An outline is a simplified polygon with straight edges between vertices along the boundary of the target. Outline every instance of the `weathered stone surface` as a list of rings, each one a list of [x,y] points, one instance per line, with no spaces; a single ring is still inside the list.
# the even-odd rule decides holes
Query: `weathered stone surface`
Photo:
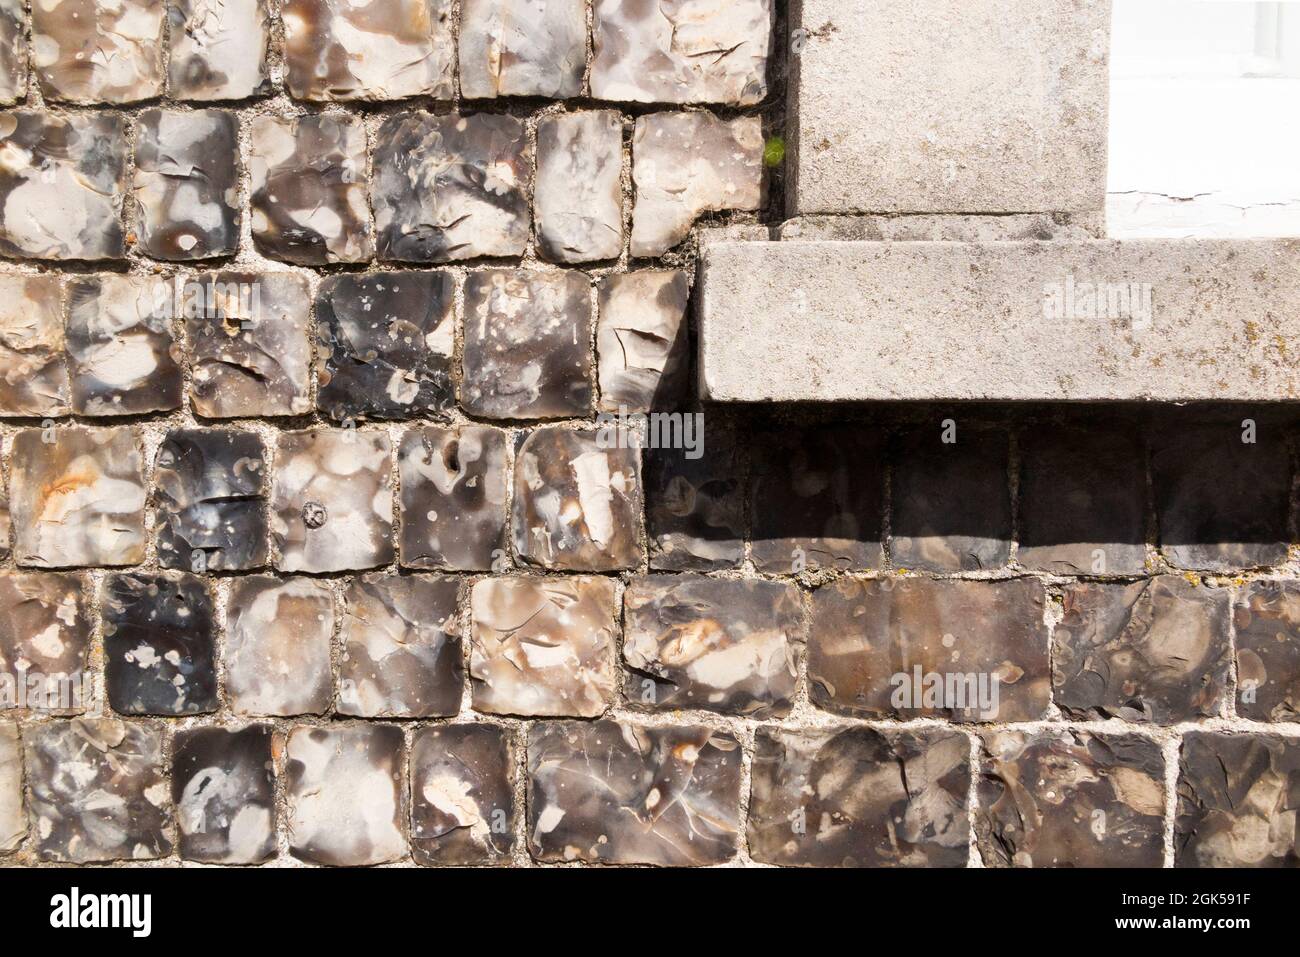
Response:
[[[576,576],[563,578],[494,578],[476,582],[471,593],[472,622],[470,667],[474,708],[483,712],[527,716],[537,715],[591,717],[602,715],[611,704],[617,692],[614,583],[609,578]]]
[[[1086,212],[1025,213],[996,215],[965,214],[879,214],[798,216],[787,219],[774,228],[780,240],[926,241],[981,242],[1025,240],[1080,240],[1106,238],[1105,210]]]
[[[208,429],[174,429],[168,433],[159,451],[155,471],[158,534],[157,547],[159,564],[166,568],[184,568],[195,572],[243,570],[263,566],[268,558],[264,450],[262,439],[255,433]]]
[[[503,115],[434,115],[418,112],[392,115],[380,129],[373,161],[375,178],[372,194],[380,259],[416,262],[439,262],[489,256],[517,256],[525,252],[529,231],[529,212],[526,190],[532,164],[524,127],[518,119]]]
[[[10,480],[15,559],[19,565],[54,567],[137,564],[145,558],[144,513],[146,490],[133,430],[123,427],[107,429],[22,430],[13,439],[12,461],[24,464],[12,472]]]
[[[144,111],[139,117],[135,153],[134,195],[139,211],[140,246],[146,255],[157,259],[183,261],[230,255],[237,251],[240,219],[238,125],[232,113],[219,110],[178,111],[153,109]]]
[[[105,680],[108,703],[119,714],[188,715],[214,711],[218,705],[213,601],[202,578],[182,573],[120,573],[107,577],[101,596],[104,642]]]
[[[650,548],[650,568],[664,571],[705,571],[738,566],[744,559],[744,485],[735,434],[728,429],[709,427],[702,448],[693,451],[685,448],[649,448],[644,451],[647,536]]]
[[[1161,867],[1164,853],[1165,767],[1159,743],[1142,737],[1055,729],[1032,732],[1001,731],[984,735],[976,829],[979,850],[986,866],[1049,867]]]
[[[490,724],[456,724],[422,727],[414,733],[411,758],[412,800],[411,825],[411,846],[415,862],[427,865],[507,864],[514,844],[513,780],[516,761],[511,737],[506,729]]]
[[[747,835],[750,854],[757,861],[780,865],[865,867],[869,866],[962,867],[968,856],[967,802],[970,777],[969,745],[964,734],[938,729],[889,735],[867,728],[799,732],[763,727],[756,734]]]
[[[449,716],[458,713],[462,696],[463,676],[460,631],[457,616],[458,579],[452,578],[421,578],[374,573],[354,579],[345,594],[346,607],[341,626],[342,658],[338,699],[338,713],[363,717],[410,718]]]
[[[271,90],[267,62],[270,39],[269,0],[168,0],[170,37],[169,93],[173,98],[200,101],[241,99],[264,94]]]
[[[90,650],[92,626],[84,577],[76,574],[10,572],[0,576],[0,710],[25,704],[28,709],[61,712],[81,711],[91,703],[85,700],[83,680]]]
[[[0,115],[0,155],[7,157],[0,167],[0,256],[61,260],[119,259],[124,255],[124,233],[120,217],[126,190],[126,162],[128,154],[125,119],[113,114],[89,113],[60,116],[51,113],[20,110]]]
[[[1020,433],[1019,521],[1017,561],[1026,568],[1064,575],[1136,575],[1145,571],[1146,479],[1145,455],[1140,436],[1119,426],[1109,430],[1099,428],[1094,418],[1075,427],[1036,426]]]
[[[471,414],[495,419],[585,416],[591,411],[590,346],[592,316],[588,281],[583,273],[496,270],[472,273],[466,280],[464,340],[461,405]]]
[[[524,562],[551,570],[610,571],[634,567],[641,558],[638,531],[641,493],[639,481],[640,457],[638,447],[615,447],[629,436],[612,428],[591,434],[557,427],[537,429],[527,436],[516,454],[512,525],[516,553]]]
[[[11,722],[0,722],[0,853],[8,853],[19,848],[27,833],[27,818],[24,812],[21,752],[17,726]]]
[[[302,577],[282,581],[264,575],[236,578],[229,594],[224,652],[225,688],[230,707],[236,714],[260,716],[282,716],[325,713],[332,700],[331,643],[335,620],[333,596],[326,584]]]
[[[633,179],[636,189],[631,242],[632,256],[657,257],[685,239],[696,218],[703,213],[730,210],[758,210],[761,201],[763,137],[758,117],[744,117],[726,121],[703,112],[650,114],[637,119],[633,141]]]
[[[457,429],[437,427],[414,428],[404,434],[399,453],[401,524],[399,539],[400,562],[404,567],[487,571],[506,554],[506,434],[493,428],[468,425]]]
[[[586,8],[583,0],[545,0],[523,4],[512,0],[465,0],[460,11],[459,50],[461,96],[471,99],[511,96],[574,97],[581,92],[586,56]]]
[[[683,271],[644,271],[606,277],[599,282],[597,340],[599,360],[600,406],[603,411],[637,413],[680,407],[685,398],[690,363],[685,315],[689,297],[689,279]]]
[[[772,0],[733,0],[723,4],[708,0],[670,0],[653,6],[629,0],[596,0],[594,7],[594,34],[595,54],[591,76],[592,93],[595,98],[636,102],[758,104],[767,94],[766,72],[772,22]]]
[[[1055,630],[1053,666],[1055,701],[1062,710],[1079,718],[1118,718],[1167,724],[1218,715],[1223,708],[1230,661],[1229,596],[1225,590],[1195,585],[1178,576],[1159,576],[1129,584],[1073,583],[1064,591],[1064,617]]]
[[[1300,721],[1300,584],[1289,581],[1255,581],[1245,585],[1234,609],[1234,630],[1237,661],[1237,714],[1255,720]]]
[[[658,709],[698,709],[762,718],[788,714],[797,686],[796,656],[802,641],[802,601],[795,585],[756,580],[732,580],[693,576],[656,576],[633,579],[624,594],[623,658],[630,672],[626,676],[626,695],[632,705]]]
[[[31,4],[32,24],[32,61],[45,99],[81,104],[134,102],[160,96],[164,87],[163,48],[164,4],[151,0],[120,0],[108,4],[99,0],[37,0]]]
[[[1012,519],[1008,466],[1008,436],[1005,431],[964,428],[957,420],[945,419],[905,433],[895,445],[891,503],[891,560],[897,568],[938,572],[976,571],[1001,568],[1010,558]]]
[[[183,382],[181,347],[173,339],[170,288],[162,281],[131,276],[108,274],[71,279],[67,288],[68,310],[66,346],[71,374],[72,408],[79,414],[95,416],[131,415],[174,410],[181,407]]]
[[[1294,796],[1300,786],[1300,741],[1272,736],[1194,732],[1183,736],[1174,838],[1175,867],[1296,867],[1300,862],[1300,842]]]
[[[809,696],[815,705],[837,712],[868,717],[943,717],[958,721],[1017,721],[1042,719],[1050,698],[1048,631],[1043,620],[1046,600],[1042,583],[1030,578],[1001,581],[968,581],[890,578],[861,581],[844,578],[813,593],[808,656]]]
[[[252,211],[252,237],[259,252],[271,258],[307,265],[366,261],[373,256],[374,246],[366,188],[367,163],[365,130],[360,119],[349,115],[314,114],[290,117],[267,115],[255,117],[250,124],[252,154],[249,164]]]
[[[1105,206],[1110,2],[1079,4],[1069,0],[923,0],[805,0],[791,27],[803,31],[803,45],[793,56],[791,119],[796,142],[792,213],[877,212],[1018,212],[1098,210]]]
[[[0,561],[8,560],[12,555],[11,542],[11,523],[7,493],[0,489]]]
[[[44,860],[78,863],[154,859],[172,854],[172,810],[162,764],[163,736],[153,724],[104,719],[75,719],[27,726],[24,732],[25,765],[30,795],[29,811],[38,855]]]
[[[604,720],[595,722],[543,722],[530,727],[528,742],[528,829],[530,853],[538,860],[686,866],[722,863],[734,856],[739,825],[740,743],[729,734],[694,725],[647,727]]]
[[[280,435],[271,497],[271,527],[278,554],[276,567],[283,571],[325,572],[371,568],[393,561],[392,527],[391,450],[388,436],[382,432],[348,429],[287,432]]]
[[[400,727],[383,723],[296,728],[290,733],[287,748],[287,789],[291,854],[300,859],[328,865],[359,866],[383,863],[405,856],[408,850],[402,822],[407,813],[403,777],[403,734]]]
[[[317,400],[318,407],[334,421],[346,423],[360,419],[400,419],[445,412],[454,406],[455,396],[450,374],[454,347],[454,282],[450,275],[434,271],[333,276],[322,283],[316,302],[317,332],[325,354]]]
[[[1055,400],[1285,400],[1300,397],[1300,367],[1290,359],[1300,336],[1300,242],[1293,240],[1135,240],[1033,243],[720,242],[707,246],[698,278],[702,391],[714,401]]]
[[[287,273],[265,273],[223,272],[196,277],[195,307],[186,309],[186,326],[193,371],[190,396],[197,414],[215,418],[300,415],[310,411],[309,386],[311,355],[308,321],[311,299],[305,278]]]
[[[324,101],[370,100],[381,101],[420,96],[451,100],[454,51],[450,20],[451,0],[285,0],[281,15],[284,22],[286,81],[291,96],[301,99]]]
[[[69,413],[70,385],[64,352],[63,296],[58,276],[5,275],[0,277],[0,418],[14,416],[61,416]]]
[[[534,203],[539,254],[554,263],[575,263],[618,258],[623,246],[622,173],[622,118],[615,111],[590,111],[543,116],[537,124],[537,174]]]
[[[1152,476],[1161,550],[1168,561],[1176,567],[1222,572],[1281,564],[1286,561],[1289,537],[1287,524],[1290,505],[1291,465],[1284,435],[1277,428],[1264,428],[1246,443],[1245,423],[1236,417],[1220,425],[1190,426],[1156,440],[1152,455]],[[1288,358],[1287,364],[1296,369],[1296,363]]]
[[[183,859],[219,864],[256,864],[271,858],[276,852],[274,774],[272,747],[273,729],[268,725],[252,725],[239,731],[216,727],[187,729],[177,732],[173,747],[174,751],[171,787],[179,825],[179,853]]]
[[[0,5],[0,104],[10,105],[25,96],[27,87],[27,45],[25,39],[25,16],[23,0],[4,0]]]
[[[779,575],[826,569],[850,570],[879,567],[883,561],[882,528],[884,466],[881,437],[875,432],[855,427],[817,427],[766,433],[757,445],[750,492],[752,535],[752,558],[758,570]]]

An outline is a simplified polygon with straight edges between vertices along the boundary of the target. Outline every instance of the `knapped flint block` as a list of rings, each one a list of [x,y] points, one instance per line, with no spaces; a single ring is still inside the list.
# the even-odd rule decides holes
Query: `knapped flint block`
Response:
[[[173,812],[163,764],[163,735],[155,724],[105,718],[62,720],[28,726],[24,732],[25,766],[30,796],[29,811],[36,851],[41,860],[76,863],[143,860],[167,857],[173,852]]]
[[[543,116],[537,127],[537,175],[534,203],[539,254],[553,263],[575,263],[618,258],[623,246],[622,149],[622,119],[616,111],[589,111]]]
[[[27,817],[24,810],[22,763],[21,747],[17,725],[11,722],[0,722],[0,855],[17,850],[21,845],[27,833]]]
[[[1055,702],[1065,713],[1080,719],[1118,718],[1133,721],[1169,724],[1219,715],[1224,707],[1231,654],[1229,632],[1229,594],[1223,589],[1192,584],[1180,576],[1158,576],[1129,584],[1076,582],[1064,587],[1064,617],[1054,631],[1053,681]]]
[[[110,4],[95,0],[40,0],[31,4],[32,22],[32,60],[44,99],[77,104],[124,104],[160,96],[164,90],[163,41],[165,5],[157,0],[119,0]]]
[[[269,0],[168,0],[170,30],[169,92],[173,98],[199,101],[234,100],[266,94],[271,86],[267,63],[270,34]]]
[[[705,440],[697,455],[687,448],[650,448],[643,451],[647,536],[651,552],[650,567],[658,571],[706,571],[738,566],[743,561],[745,529],[744,484],[736,436],[732,429],[710,426],[705,428]]]
[[[689,296],[689,281],[685,271],[645,271],[604,277],[598,287],[597,349],[599,357],[600,410],[610,412],[645,413],[680,407],[687,395],[690,363],[686,312]]]
[[[59,278],[55,276],[0,275],[0,418],[27,416],[63,416],[69,413],[70,383],[64,351],[63,295]]]
[[[459,38],[459,60],[461,95],[471,99],[505,96],[537,96],[560,99],[580,95],[586,58],[586,6],[583,0],[547,0],[541,3],[519,3],[514,0],[465,0],[460,11]]]
[[[252,725],[236,731],[218,727],[194,728],[178,731],[174,740],[171,782],[172,799],[176,808],[179,836],[179,853],[182,859],[217,864],[258,864],[276,855],[273,728],[269,725]]]
[[[84,699],[84,677],[90,651],[92,629],[86,581],[82,574],[45,572],[10,572],[0,575],[0,710],[25,704],[28,709],[66,713],[84,710],[93,703]]]
[[[1243,587],[1234,609],[1234,633],[1237,661],[1237,684],[1236,711],[1239,716],[1264,721],[1300,721],[1300,584],[1292,581],[1253,581]]]
[[[528,729],[527,829],[530,853],[538,861],[697,866],[722,863],[734,857],[738,835],[741,746],[731,734],[695,725],[643,726],[609,720],[590,722],[539,722]]]
[[[411,757],[412,800],[411,823],[411,846],[415,862],[425,865],[451,865],[508,864],[514,844],[514,808],[515,748],[509,731],[499,726],[484,723],[426,726],[415,731]]]
[[[747,833],[749,853],[758,862],[789,866],[848,867],[964,867],[968,856],[968,796],[970,780],[970,745],[965,735],[941,728],[887,735],[870,727],[800,731],[765,726],[756,733]]]
[[[223,653],[225,668],[225,696],[234,714],[256,716],[288,716],[326,713],[332,700],[331,644],[335,623],[334,598],[326,583],[304,578],[278,579],[267,576],[247,576],[234,580],[229,594]]]
[[[25,96],[27,87],[27,44],[25,38],[25,20],[23,3],[8,0],[0,6],[0,104],[10,105]]]
[[[1043,620],[1046,598],[1042,583],[1030,578],[1001,581],[937,580],[915,578],[864,580],[845,579],[823,586],[813,593],[807,670],[811,703],[828,710],[862,717],[899,718],[941,717],[956,721],[1025,721],[1042,719],[1050,701],[1048,630]]]
[[[1300,840],[1296,826],[1295,796],[1300,788],[1300,741],[1267,735],[1199,732],[1193,731],[1183,737],[1178,785],[1178,801],[1174,835],[1175,867],[1294,868],[1300,865]]]

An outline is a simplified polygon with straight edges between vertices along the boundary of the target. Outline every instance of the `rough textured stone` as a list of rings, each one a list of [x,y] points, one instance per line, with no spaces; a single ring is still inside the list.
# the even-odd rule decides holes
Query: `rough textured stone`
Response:
[[[796,144],[792,213],[879,212],[1016,212],[1099,210],[1105,205],[1110,3],[1057,0],[805,0],[790,27],[804,30],[804,45],[792,58],[791,118]]]
[[[439,262],[489,256],[518,256],[526,250],[530,220],[526,188],[532,161],[523,123],[514,117],[502,115],[434,115],[420,112],[396,114],[387,119],[379,131],[374,159],[373,203],[380,259],[414,262]]]
[[[333,596],[326,584],[305,578],[282,580],[263,576],[236,578],[229,594],[224,652],[225,670],[225,690],[230,708],[238,715],[283,716],[324,713],[330,706],[332,695],[331,644],[335,618]]]
[[[1291,481],[1291,465],[1285,439],[1278,429],[1265,426],[1252,443],[1244,442],[1244,422],[1235,415],[1230,423],[1179,428],[1177,434],[1158,437],[1152,455],[1152,476],[1161,550],[1168,561],[1178,567],[1220,572],[1282,564],[1287,558]]]
[[[1009,561],[1012,532],[1012,521],[1008,466],[1008,436],[1004,431],[963,428],[959,421],[945,419],[905,433],[895,445],[891,503],[891,560],[897,568],[938,572],[974,571],[1000,568]]]
[[[125,236],[120,217],[126,190],[127,130],[125,119],[113,114],[75,114],[63,117],[51,113],[19,110],[0,115],[0,154],[8,158],[0,166],[0,255],[58,260],[117,259],[123,257]]]
[[[1237,714],[1254,720],[1300,721],[1300,584],[1288,581],[1255,581],[1245,585],[1234,609],[1234,631],[1237,662]]]
[[[283,571],[326,572],[369,568],[387,564],[393,560],[392,527],[391,451],[389,437],[382,432],[347,429],[281,433],[271,497],[271,527],[278,554],[276,567]]]
[[[80,711],[92,703],[84,699],[84,681],[90,649],[92,628],[85,579],[77,574],[8,572],[0,576],[0,710],[26,703],[27,709],[60,712]]]
[[[615,445],[629,437],[621,432],[580,432],[558,427],[537,429],[524,440],[516,455],[512,522],[515,550],[522,561],[551,570],[610,571],[634,567],[641,558],[638,531],[641,494],[639,448],[619,448]]]
[[[292,117],[256,116],[250,123],[252,154],[249,165],[252,200],[252,236],[257,249],[267,257],[305,265],[363,262],[373,257],[374,246],[366,188],[366,134],[361,119],[347,115],[319,114]]]
[[[739,825],[740,743],[729,734],[694,725],[646,727],[612,721],[539,723],[530,728],[528,742],[528,830],[530,851],[537,860],[685,866],[722,863],[734,856]]]
[[[422,718],[454,715],[460,710],[463,678],[460,632],[457,616],[458,579],[450,578],[431,579],[373,573],[353,580],[345,595],[346,607],[341,626],[342,658],[337,712],[364,717]]]
[[[63,416],[70,411],[70,383],[64,352],[63,296],[58,276],[5,275],[0,277],[0,418],[14,416]]]
[[[180,111],[151,109],[140,114],[136,136],[134,194],[139,211],[140,245],[145,254],[157,259],[187,261],[230,255],[238,250],[240,221],[238,125],[232,113],[219,110]]]
[[[1066,212],[989,215],[973,214],[903,214],[815,215],[790,218],[774,227],[780,240],[927,241],[982,242],[1025,240],[1079,240],[1105,238],[1107,234],[1104,209],[1088,212]]]
[[[762,718],[783,716],[790,711],[797,684],[796,656],[803,639],[802,603],[796,586],[768,581],[715,579],[702,576],[655,576],[633,579],[624,594],[623,658],[628,668],[625,693],[632,705],[658,709],[698,709]]]
[[[647,535],[650,547],[650,568],[659,571],[706,571],[738,566],[744,559],[744,487],[735,434],[728,430],[709,427],[701,454],[692,459],[690,449],[646,448],[644,473]]]
[[[1032,732],[1002,731],[984,736],[976,827],[979,850],[986,866],[1049,867],[1161,867],[1164,853],[1165,767],[1159,743],[1142,737],[1055,729]]]
[[[460,11],[459,50],[461,96],[471,99],[511,96],[574,97],[581,92],[586,56],[586,7],[583,0],[544,0],[522,3],[511,0],[464,0]]]
[[[107,577],[101,596],[104,642],[105,680],[108,703],[119,714],[189,715],[215,711],[218,705],[213,601],[202,578],[182,573],[120,573]]]
[[[1017,561],[1026,568],[1064,575],[1136,575],[1145,571],[1145,539],[1147,487],[1144,448],[1137,432],[1101,430],[1091,418],[1077,427],[1033,426],[1020,434],[1019,524]]]
[[[95,416],[131,415],[174,410],[181,407],[183,382],[181,349],[172,334],[172,306],[168,284],[158,280],[108,274],[71,279],[67,288],[68,310],[66,345],[71,375],[72,408],[79,414]]]
[[[680,407],[686,395],[689,358],[686,312],[689,296],[689,279],[683,271],[648,271],[609,276],[600,280],[598,299],[599,316],[596,341],[599,358],[600,407],[603,411],[637,413]]]
[[[1184,735],[1181,754],[1174,839],[1176,867],[1295,867],[1300,865],[1300,842],[1294,796],[1300,786],[1300,741],[1264,735],[1206,733],[1194,731]]]
[[[1049,656],[1044,587],[1037,580],[967,581],[889,578],[863,581],[843,579],[814,591],[808,653],[809,694],[813,704],[833,711],[867,717],[944,717],[957,721],[1017,721],[1042,719],[1049,702]]]
[[[1056,704],[1066,713],[1083,718],[1110,718],[1168,724],[1219,714],[1224,705],[1230,660],[1229,597],[1226,591],[1193,584],[1178,576],[1160,576],[1128,584],[1073,583],[1064,590],[1064,617],[1055,629],[1053,678]]]
[[[158,534],[157,549],[159,564],[167,568],[184,568],[195,572],[245,570],[262,566],[268,558],[264,450],[262,439],[255,433],[208,429],[174,429],[167,434],[159,451],[155,471]]]
[[[472,273],[466,280],[464,340],[461,405],[471,414],[494,419],[527,418],[554,418],[589,415],[591,404],[590,340],[592,319],[588,280],[582,273],[504,270]]]
[[[476,582],[471,593],[472,628],[470,666],[474,709],[497,714],[597,717],[609,707],[617,693],[614,583],[608,578],[576,576],[563,578],[496,578]]]
[[[43,860],[79,863],[161,858],[172,854],[172,811],[162,762],[163,736],[153,724],[105,719],[76,719],[27,726],[24,733],[25,765],[30,793],[29,811],[38,854]]]
[[[25,17],[23,0],[4,0],[0,5],[0,104],[12,104],[25,96],[27,88],[27,45],[25,39]]]
[[[334,276],[323,282],[316,300],[316,325],[325,356],[316,405],[336,423],[365,419],[400,419],[447,412],[454,404],[451,366],[454,347],[454,284],[451,275],[434,271]]]
[[[759,118],[745,117],[724,121],[704,112],[651,114],[637,119],[633,142],[633,179],[636,189],[631,242],[632,256],[657,257],[685,239],[696,218],[703,213],[730,210],[758,210],[761,199],[763,138]]]
[[[868,728],[800,732],[761,727],[756,735],[747,835],[750,855],[759,862],[783,865],[861,867],[866,866],[965,867],[968,854],[967,802],[970,779],[969,743],[963,734],[937,729],[888,735]]]
[[[0,722],[0,855],[20,848],[27,832],[27,819],[24,812],[21,752],[17,726],[11,722]]]
[[[592,93],[595,98],[636,102],[758,104],[767,94],[766,72],[772,22],[772,0],[731,0],[722,4],[711,0],[670,0],[654,5],[628,0],[595,0],[593,33],[595,52],[591,76]]]
[[[541,256],[556,263],[575,263],[618,258],[623,247],[622,158],[622,118],[612,110],[547,115],[539,120],[537,132],[537,177],[534,199],[538,249]]]
[[[284,22],[286,81],[289,92],[295,98],[322,101],[372,100],[381,101],[420,96],[451,100],[454,51],[450,20],[451,0],[285,0],[281,15]]]
[[[267,93],[271,88],[267,65],[270,36],[269,0],[168,0],[170,40],[169,91],[174,98],[201,101],[242,99]]]
[[[412,799],[411,844],[415,862],[427,865],[507,864],[514,845],[514,810],[513,783],[516,761],[512,741],[506,729],[491,724],[455,724],[419,728],[414,734],[411,758]]]
[[[837,427],[821,428],[811,427],[764,434],[757,446],[750,494],[752,558],[758,570],[781,575],[825,569],[848,570],[879,567],[883,559],[882,539],[883,449],[879,434],[859,428]]]
[[[54,567],[139,564],[145,557],[144,511],[146,492],[133,430],[123,427],[107,429],[24,430],[15,435],[11,460],[25,465],[11,474],[10,483],[16,562],[21,565]]]
[[[466,425],[458,429],[431,427],[409,430],[403,437],[399,454],[401,525],[399,540],[400,563],[405,567],[487,571],[506,554],[506,434],[493,428]]]
[[[162,95],[164,85],[163,48],[164,4],[153,0],[119,0],[107,3],[102,0],[36,0],[31,4],[32,24],[32,60],[44,99],[80,104],[107,103],[129,103]]]
[[[307,327],[311,298],[305,278],[287,273],[256,274],[239,272],[224,272],[196,277],[195,308],[186,308],[186,328],[193,369],[190,395],[197,414],[215,418],[300,415],[310,411],[309,384],[312,351]]]
[[[1034,243],[719,242],[706,247],[698,280],[702,390],[712,401],[1063,400],[1279,400],[1300,398],[1300,367],[1290,358],[1300,337],[1300,242],[1293,240],[1135,240]]]
[[[173,747],[172,798],[177,810],[180,855],[183,859],[218,864],[256,864],[271,858],[276,853],[274,771],[272,748],[273,731],[269,725],[253,725],[237,731],[217,727],[188,729],[177,732]]]
[[[403,732],[394,725],[371,724],[295,728],[289,735],[287,751],[288,822],[291,854],[303,860],[329,865],[354,866],[378,864],[398,859],[408,852],[402,822],[406,814],[403,775]]]

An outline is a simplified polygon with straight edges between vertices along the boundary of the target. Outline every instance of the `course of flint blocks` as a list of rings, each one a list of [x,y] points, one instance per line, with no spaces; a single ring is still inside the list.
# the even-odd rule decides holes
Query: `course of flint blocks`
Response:
[[[1075,45],[1046,57],[1064,101],[1007,79],[1006,60],[971,42],[1009,98],[998,115],[1032,142],[992,157],[975,110],[920,152],[908,127],[873,124],[884,145],[833,137],[815,68],[794,71],[790,152],[782,161],[783,64],[858,29],[830,0],[779,1],[487,0],[204,0],[0,3],[0,379],[0,862],[372,865],[1295,865],[1300,763],[1300,554],[1295,550],[1300,423],[1282,407],[1226,412],[704,407],[703,447],[638,448],[597,414],[697,411],[691,311],[698,253],[719,235],[765,246],[784,161],[790,215],[771,235],[821,250],[822,239],[1088,239],[1105,157],[1089,145],[1076,168],[1009,176],[1063,131],[1095,132],[1106,58],[1103,4],[1013,4],[1029,45]],[[855,2],[874,36],[920,36],[914,17],[966,15],[987,30],[993,1]],[[918,672],[995,678],[997,703],[895,698],[892,677]],[[891,116],[908,115],[908,89],[856,93]],[[923,45],[890,53],[914,70],[944,54]],[[926,110],[952,83],[927,76]],[[908,158],[886,170],[870,149]]]

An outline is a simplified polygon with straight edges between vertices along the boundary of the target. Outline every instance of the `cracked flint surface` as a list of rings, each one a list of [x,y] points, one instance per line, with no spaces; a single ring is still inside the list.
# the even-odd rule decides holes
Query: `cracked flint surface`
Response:
[[[169,88],[172,96],[179,99],[203,101],[241,99],[268,93],[271,87],[267,64],[270,35],[269,5],[267,0],[169,0],[170,36]]]
[[[32,60],[43,95],[48,100],[78,104],[129,103],[161,96],[163,89],[163,32],[165,5],[157,0],[36,0],[32,4]]]
[[[23,787],[21,750],[17,725],[11,722],[0,721],[0,854],[16,850],[20,847],[27,834],[27,819],[23,805]]]
[[[557,263],[574,263],[618,258],[623,246],[622,147],[622,118],[616,111],[592,111],[543,116],[537,126],[537,175],[534,197],[538,250],[542,258]]]
[[[540,96],[559,99],[580,95],[586,57],[586,13],[584,0],[530,0],[464,0],[460,9],[459,64],[462,96],[473,99],[507,96]]]
[[[335,619],[333,594],[325,584],[308,578],[293,578],[283,581],[266,575],[235,578],[229,597],[224,653],[226,670],[225,689],[232,711],[239,715],[282,716],[325,713],[332,699],[331,643]]]
[[[80,573],[8,572],[0,576],[0,680],[9,675],[14,680],[13,692],[23,685],[28,707],[43,706],[46,710],[61,712],[81,710],[85,702],[60,700],[60,693],[70,687],[79,691],[90,652],[92,626],[85,579]],[[0,694],[0,710],[20,702],[5,702]]]
[[[69,412],[70,382],[64,352],[63,296],[58,276],[0,275],[0,416],[63,416]]]
[[[607,277],[599,281],[597,343],[600,390],[600,407],[603,411],[637,413],[676,408],[686,398],[687,374],[690,366],[685,316],[689,295],[689,279],[683,271],[646,271]]]
[[[27,86],[27,47],[24,34],[25,26],[23,0],[3,0],[0,4],[0,104],[12,104],[26,95]]]
[[[1258,720],[1300,721],[1300,583],[1285,581],[1257,581],[1245,585],[1234,612],[1235,640],[1237,651],[1238,689],[1236,708],[1238,715]]]
[[[273,857],[276,853],[273,732],[269,725],[253,725],[243,729],[195,728],[176,732],[171,782],[172,798],[177,810],[180,855],[183,859],[222,864],[256,864]]]
[[[411,758],[412,797],[411,846],[416,863],[431,865],[508,864],[514,844],[514,787],[515,750],[509,731],[494,725],[480,723],[423,727],[414,733]]]

